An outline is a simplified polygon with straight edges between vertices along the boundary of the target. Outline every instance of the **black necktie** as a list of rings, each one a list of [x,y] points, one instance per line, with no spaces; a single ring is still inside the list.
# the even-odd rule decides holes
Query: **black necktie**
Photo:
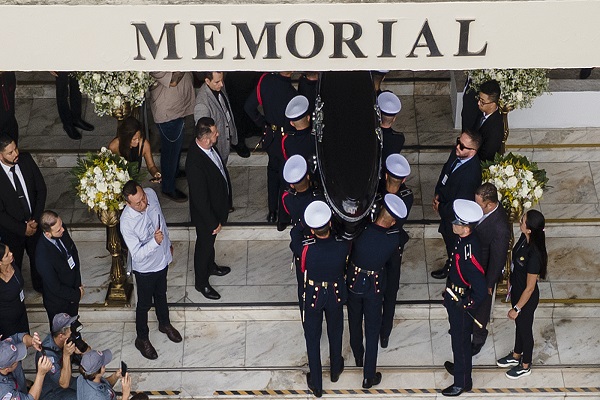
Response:
[[[479,120],[477,125],[477,129],[480,129],[483,124],[484,124],[485,120],[486,120],[485,115],[481,115],[481,116]]]
[[[454,170],[456,166],[460,160],[457,158],[456,158],[451,165],[448,171],[447,170],[447,175],[450,175]]]
[[[17,195],[22,205],[23,209],[25,213],[25,221],[29,221],[31,217],[31,212],[24,190],[23,186],[21,184],[20,180],[15,171],[15,166],[11,166],[10,170],[12,174],[14,182]]]

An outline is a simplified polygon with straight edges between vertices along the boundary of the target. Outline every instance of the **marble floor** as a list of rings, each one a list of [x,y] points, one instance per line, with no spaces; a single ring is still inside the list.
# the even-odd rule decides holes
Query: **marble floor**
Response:
[[[134,308],[104,308],[110,260],[97,219],[76,199],[65,178],[79,156],[109,144],[117,126],[113,119],[96,117],[88,103],[85,115],[97,128],[79,141],[70,140],[61,128],[53,99],[33,96],[18,98],[17,115],[21,129],[20,150],[31,152],[40,165],[49,189],[46,208],[55,209],[69,225],[82,257],[83,282],[87,288],[81,307],[84,336],[96,349],[111,348],[115,357],[108,369],[116,368],[121,359],[129,364],[136,390],[180,390],[179,398],[237,398],[241,396],[213,394],[221,390],[305,390],[306,354],[298,309],[294,302],[296,291],[287,231],[281,232],[266,224],[266,156],[259,151],[246,160],[232,154],[229,163],[236,209],[216,242],[217,263],[233,267],[230,275],[210,280],[223,297],[219,302],[209,302],[194,289],[193,259],[195,235],[188,227],[189,215],[187,203],[178,204],[160,196],[175,248],[175,262],[170,266],[168,295],[173,323],[184,334],[184,342],[174,345],[155,329],[156,322],[151,322],[151,338],[160,356],[157,361],[144,360],[132,344],[135,337]],[[480,354],[475,357],[474,385],[478,388],[505,388],[596,387],[600,381],[599,347],[600,309],[596,299],[600,298],[600,249],[597,244],[600,236],[600,128],[548,130],[512,130],[508,145],[509,150],[529,155],[547,170],[551,185],[539,206],[550,221],[546,229],[550,260],[548,279],[540,283],[542,302],[536,314],[533,374],[516,382],[506,379],[502,370],[495,367],[495,359],[505,355],[512,347],[514,325],[505,317],[507,306],[497,301],[488,341]],[[439,302],[443,283],[432,279],[428,272],[439,267],[445,252],[430,203],[435,182],[455,136],[448,89],[445,85],[402,85],[389,83],[404,103],[395,128],[406,133],[406,155],[414,169],[407,182],[416,194],[407,229],[411,237],[404,256],[395,325],[389,348],[380,350],[379,369],[384,374],[381,389],[442,389],[452,382],[442,365],[451,355],[446,314]],[[348,368],[335,385],[326,376],[324,389],[360,389],[361,371],[352,365],[347,330],[344,335],[344,353]],[[47,323],[39,295],[26,283],[26,297],[32,331],[46,332]],[[587,393],[556,393],[533,396],[517,394],[465,394],[471,398],[570,398],[577,395],[600,400],[599,392]],[[351,398],[441,398],[435,391],[405,395],[357,393]],[[150,126],[150,141],[159,162],[156,131]],[[177,186],[187,192],[185,179],[178,181]],[[290,398],[313,398],[304,392]],[[24,363],[30,371],[33,367],[30,356]],[[329,359],[323,349],[323,363]],[[188,123],[187,139],[192,138]]]

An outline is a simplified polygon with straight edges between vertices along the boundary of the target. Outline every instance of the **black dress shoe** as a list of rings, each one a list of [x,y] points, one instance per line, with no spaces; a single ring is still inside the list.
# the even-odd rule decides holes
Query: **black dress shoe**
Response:
[[[169,193],[162,191],[163,195],[176,202],[181,203],[187,201],[188,197],[182,192],[178,189],[175,189],[174,192]]]
[[[142,339],[136,338],[135,343],[135,347],[139,350],[143,357],[147,358],[148,359],[153,360],[158,358],[158,355],[155,349],[149,340],[150,339]]]
[[[367,378],[363,379],[362,386],[363,388],[367,389],[377,385],[381,383],[382,378],[382,374],[379,372],[377,372],[375,377],[373,378]]]
[[[233,146],[234,145],[231,146],[241,158],[249,158],[250,156],[250,150],[243,141],[237,145]]]
[[[94,130],[94,126],[91,124],[82,119],[78,119],[78,120],[73,121],[73,125],[76,127],[86,131],[92,131]]]
[[[447,361],[444,363],[444,367],[449,374],[453,376],[454,374],[454,363],[449,361]]]
[[[170,324],[162,326],[159,325],[159,330],[161,333],[165,333],[169,339],[170,340],[175,343],[179,343],[183,340],[180,334],[176,328],[175,328]]]
[[[389,337],[381,337],[380,340],[380,344],[381,348],[387,348],[389,344]]]
[[[80,132],[73,126],[64,126],[63,128],[67,134],[71,139],[78,140],[82,138],[82,136]]]
[[[443,268],[436,270],[435,270],[431,272],[431,276],[436,279],[446,279],[449,273],[448,269],[444,267]]]
[[[453,385],[450,386],[442,390],[442,395],[452,397],[458,396],[464,392],[469,391],[473,388],[471,387],[465,387],[465,388]]]
[[[472,343],[472,354],[473,356],[479,353],[484,345],[484,343]]]
[[[223,276],[228,274],[231,272],[231,268],[226,266],[217,266],[217,265],[210,271],[210,275],[219,276]]]
[[[285,230],[286,229],[288,224],[284,222],[277,222],[277,231],[281,232]]]
[[[314,396],[317,397],[322,397],[322,389],[318,389],[312,384],[311,380],[311,376],[310,372],[308,373],[307,374],[307,383],[309,390],[311,390],[312,391]]]
[[[355,365],[358,367],[363,367],[364,365],[363,357],[355,357]]]
[[[271,210],[268,214],[267,218],[267,222],[274,223],[277,221],[277,216],[276,212],[272,211]]]
[[[592,72],[592,68],[582,68],[580,71],[579,78],[582,79],[586,79],[590,76]]]
[[[195,289],[198,291],[205,297],[212,300],[219,300],[221,297],[217,291],[208,284],[205,286],[195,286]]]
[[[184,170],[178,170],[176,174],[176,179],[182,178],[186,178],[187,176],[186,171]]]
[[[342,360],[342,363],[341,368],[337,373],[331,372],[330,378],[331,382],[336,382],[338,381],[341,374],[343,373],[344,369],[344,360]]]

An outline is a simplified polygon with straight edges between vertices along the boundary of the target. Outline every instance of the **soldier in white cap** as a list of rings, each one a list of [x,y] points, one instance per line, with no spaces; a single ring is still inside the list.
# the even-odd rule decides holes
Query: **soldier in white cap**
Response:
[[[309,204],[316,200],[325,200],[320,192],[312,188],[309,173],[308,175],[306,160],[300,155],[294,155],[288,160],[284,166],[283,172],[284,180],[290,185],[290,189],[286,190],[282,196],[282,207],[291,220],[292,228],[290,235],[292,240],[305,240],[313,236],[310,229],[304,221],[304,213]],[[300,261],[301,253],[293,253],[298,285],[298,298],[300,306],[302,312],[303,277]],[[301,243],[290,243],[290,249],[298,248]]]
[[[385,161],[390,154],[400,153],[402,150],[405,142],[405,138],[403,133],[395,131],[392,127],[393,124],[396,120],[397,115],[401,109],[401,102],[397,95],[390,91],[384,91],[377,97],[377,102],[381,112],[381,121],[380,125],[383,136],[383,151],[382,156]]]
[[[131,392],[131,379],[128,372],[123,377],[120,368],[108,377],[104,378],[105,368],[112,360],[112,354],[111,350],[107,349],[102,351],[94,350],[88,352],[83,355],[80,366],[80,371],[81,375],[77,378],[77,400],[116,400],[116,394],[113,387],[121,377],[122,379],[122,400],[128,400]]]
[[[386,281],[385,277],[384,266],[394,252],[404,245],[402,231],[395,226],[397,221],[406,217],[407,211],[405,204],[399,197],[393,194],[385,194],[383,205],[375,222],[368,225],[358,238],[354,239],[346,279],[349,293],[347,306],[350,335],[350,345],[355,358],[356,366],[364,366],[362,388],[369,388],[380,383],[383,375],[377,371],[377,362],[378,344],[382,318],[382,304]],[[366,347],[363,343],[363,315],[365,330],[364,334]]]
[[[487,289],[484,270],[480,263],[481,246],[477,235],[473,234],[475,226],[483,216],[483,212],[481,208],[476,202],[457,198],[453,203],[455,218],[452,224],[454,233],[458,236],[451,257],[451,265],[444,294],[444,305],[447,310],[450,327],[453,356],[454,362],[447,362],[443,365],[449,373],[454,376],[454,383],[441,391],[444,396],[458,396],[465,391],[470,391],[472,387],[472,360],[471,337],[475,311],[484,299]]]
[[[414,195],[411,189],[407,188],[406,183],[406,178],[410,175],[411,169],[409,164],[405,157],[399,154],[392,154],[386,158],[386,169],[384,186],[381,193],[384,195],[388,193],[396,194],[405,204],[407,211],[406,217],[397,220],[395,227],[400,230],[402,236],[401,245],[392,255],[385,264],[386,274],[386,286],[383,298],[383,314],[380,335],[380,343],[382,348],[387,348],[392,329],[400,278],[402,257],[405,244],[409,241],[409,237],[403,227],[406,222],[414,201]]]
[[[292,130],[286,129],[286,133],[282,139],[282,148],[284,160],[286,160],[293,155],[298,154],[303,156],[311,166],[316,153],[315,138],[311,133],[312,129],[311,118],[309,110],[309,101],[305,96],[299,95],[291,99],[286,108],[285,112],[286,118],[290,120],[290,125],[296,129]]]
[[[28,392],[24,373],[22,368],[21,361],[27,356],[27,348],[33,346],[38,350],[41,350],[41,342],[37,333],[32,336],[25,333],[19,333],[7,338],[0,342],[0,399],[5,400],[39,400],[41,396],[43,382],[46,374],[50,371],[52,365],[46,356],[39,358],[37,365],[37,372],[34,382]]]
[[[343,315],[343,305],[347,299],[347,292],[344,278],[347,256],[350,249],[350,242],[336,238],[331,231],[331,211],[328,205],[322,201],[314,201],[305,209],[304,220],[314,236],[313,240],[302,243],[302,239],[292,241],[294,254],[301,254],[301,269],[304,276],[304,330],[310,371],[307,377],[307,383],[309,388],[317,398],[322,396],[322,369],[320,353],[320,345],[323,317],[325,313],[329,343],[330,363],[330,378],[332,382],[337,382],[344,369],[344,361],[342,357]],[[294,231],[296,235],[302,233]]]

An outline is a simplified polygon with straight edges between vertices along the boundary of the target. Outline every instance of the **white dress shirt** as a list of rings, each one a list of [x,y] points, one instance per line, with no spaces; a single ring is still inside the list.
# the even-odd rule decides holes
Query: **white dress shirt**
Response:
[[[15,173],[19,179],[23,188],[25,196],[29,205],[30,212],[34,212],[31,207],[31,203],[29,197],[27,186],[24,180],[22,173],[18,164],[15,167]],[[13,173],[9,171],[11,167],[4,164],[4,163],[0,162],[0,164],[7,175],[13,187],[16,191],[15,183],[13,177]]]
[[[148,205],[145,211],[139,212],[127,205],[123,211],[120,221],[120,229],[129,251],[132,263],[132,270],[143,273],[157,272],[163,270],[168,264],[172,262],[172,257],[170,249],[171,245],[167,225],[156,194],[153,189],[149,188],[143,189],[147,196]],[[159,224],[164,236],[162,243],[158,244],[154,237],[154,232],[159,228]]]

